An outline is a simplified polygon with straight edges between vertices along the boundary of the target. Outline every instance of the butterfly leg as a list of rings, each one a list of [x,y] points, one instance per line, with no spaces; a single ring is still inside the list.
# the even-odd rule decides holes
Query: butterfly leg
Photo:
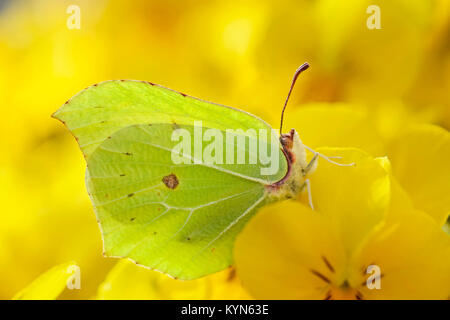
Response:
[[[317,162],[319,155],[318,153],[315,153],[313,157],[304,169],[303,172],[304,176],[310,173],[315,170]]]
[[[305,182],[306,189],[308,196],[308,201],[310,206],[312,210],[314,210],[314,206],[313,204],[311,190],[311,186],[310,179],[306,179]]]
[[[315,153],[313,157],[307,165],[303,170],[303,175],[305,176],[315,170],[317,163],[317,162],[319,155],[318,153]],[[308,201],[310,206],[313,211],[314,209],[311,192],[311,186],[310,179],[305,179],[304,186],[306,189],[308,197]]]

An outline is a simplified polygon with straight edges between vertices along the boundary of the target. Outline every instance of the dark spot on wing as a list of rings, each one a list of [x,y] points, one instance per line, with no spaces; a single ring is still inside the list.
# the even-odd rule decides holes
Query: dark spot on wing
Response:
[[[92,85],[95,87],[99,86],[98,85],[97,83]]]
[[[180,128],[180,126],[174,121],[172,121],[172,126],[173,130],[176,130]]]
[[[187,95],[181,92],[178,92],[184,97],[188,96]]]
[[[186,240],[190,241],[192,239],[189,237],[187,237]]]
[[[174,189],[178,186],[179,182],[178,179],[175,174],[170,174],[170,175],[163,177],[162,182],[170,189]]]
[[[122,154],[130,156],[133,154],[129,152],[127,152]]]
[[[109,136],[108,135],[107,139],[111,139],[113,137]]]
[[[129,220],[132,221],[133,221],[137,218],[135,217],[133,217]]]
[[[130,197],[134,196],[134,193],[130,193],[129,195],[128,193],[128,197]]]
[[[125,176],[125,174],[120,174],[120,178],[121,177]]]
[[[156,235],[158,233],[155,231],[154,230],[153,235]]]

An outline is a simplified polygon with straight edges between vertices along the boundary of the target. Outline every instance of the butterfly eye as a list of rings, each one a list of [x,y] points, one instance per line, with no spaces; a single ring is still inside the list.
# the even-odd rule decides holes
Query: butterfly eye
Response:
[[[284,134],[280,136],[280,143],[282,144],[283,148],[288,150],[292,149],[293,144],[293,140],[291,136],[288,134]]]
[[[280,142],[285,150],[292,150],[295,132],[294,128],[293,130],[292,128],[289,133],[280,135]]]

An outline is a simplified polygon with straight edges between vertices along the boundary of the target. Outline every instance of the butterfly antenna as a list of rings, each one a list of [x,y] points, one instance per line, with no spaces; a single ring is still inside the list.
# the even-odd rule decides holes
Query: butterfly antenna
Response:
[[[309,64],[307,62],[303,64],[296,70],[296,71],[293,78],[288,95],[287,96],[285,103],[283,107],[281,115],[280,130],[280,134],[282,133],[283,119],[285,110],[290,97],[292,91],[298,77],[302,72],[309,68]]]

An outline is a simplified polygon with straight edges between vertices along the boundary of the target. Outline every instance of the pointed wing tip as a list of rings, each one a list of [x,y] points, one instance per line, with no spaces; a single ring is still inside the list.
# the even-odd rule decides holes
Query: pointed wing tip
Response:
[[[54,119],[60,120],[57,116],[58,110],[54,112],[53,112],[50,117]]]
[[[64,108],[68,105],[69,105],[70,101],[70,99],[68,100],[54,112],[51,114],[51,118],[57,119],[58,120],[65,124],[65,123],[58,115],[63,109]]]
[[[63,125],[67,127],[66,123],[59,115],[59,113],[62,107],[56,111],[53,113],[52,113],[50,117],[57,120],[63,124]]]

